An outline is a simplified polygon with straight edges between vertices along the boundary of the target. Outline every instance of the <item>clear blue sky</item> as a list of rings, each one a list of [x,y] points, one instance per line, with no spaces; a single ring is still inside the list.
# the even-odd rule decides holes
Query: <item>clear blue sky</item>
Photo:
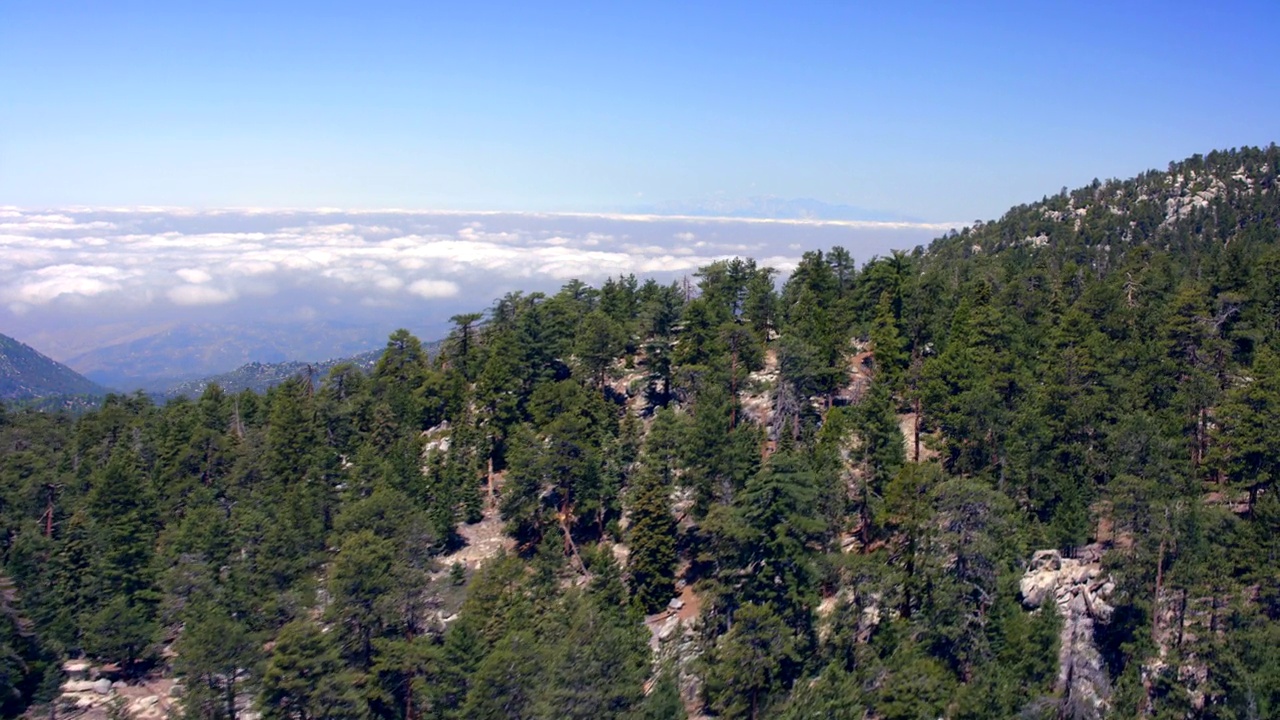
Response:
[[[997,218],[1007,207],[1100,177],[1126,176],[1199,151],[1280,140],[1280,2],[865,3],[546,3],[208,2],[0,2],[0,203],[32,207],[66,205],[313,206],[557,210],[595,210],[713,195],[808,197],[937,221]]]

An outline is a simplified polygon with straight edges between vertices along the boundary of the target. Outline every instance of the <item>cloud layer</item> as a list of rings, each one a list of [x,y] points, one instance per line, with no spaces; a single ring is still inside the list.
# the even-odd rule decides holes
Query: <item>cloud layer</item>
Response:
[[[721,258],[745,254],[787,273],[804,250],[842,244],[861,259],[926,242],[946,228],[905,223],[769,221],[658,216],[370,211],[195,210],[152,208],[76,208],[39,211],[0,206],[0,316],[11,326],[38,315],[43,323],[127,318],[136,315],[176,321],[195,311],[240,316],[288,305],[303,315],[319,310],[331,319],[358,321],[375,308],[384,316],[440,311],[442,304],[480,309],[508,290],[553,291],[572,277],[591,282],[626,273],[672,279]]]

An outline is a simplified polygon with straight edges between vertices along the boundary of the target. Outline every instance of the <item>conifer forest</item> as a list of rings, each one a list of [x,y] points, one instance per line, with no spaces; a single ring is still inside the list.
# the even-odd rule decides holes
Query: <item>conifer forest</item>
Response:
[[[78,415],[10,406],[0,412],[0,716],[70,717],[86,712],[99,683],[169,689],[106,704],[103,717],[298,720],[809,718],[1263,718],[1280,716],[1280,249],[1280,147],[1199,154],[1128,180],[1093,181],[886,257],[856,259],[842,247],[806,252],[789,275],[746,258],[723,259],[674,284],[623,275],[596,287],[572,280],[555,294],[509,293],[481,312],[458,315],[438,353],[405,330],[392,333],[373,371],[342,363],[322,377],[299,376],[260,394],[218,389],[159,405],[141,394],[113,396]]]

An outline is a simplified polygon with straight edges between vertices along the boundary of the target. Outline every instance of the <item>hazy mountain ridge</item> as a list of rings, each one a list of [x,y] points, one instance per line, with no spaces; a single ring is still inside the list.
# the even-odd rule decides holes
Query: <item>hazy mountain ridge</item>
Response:
[[[295,360],[282,362],[250,362],[232,371],[195,380],[183,381],[155,394],[161,400],[184,396],[191,398],[199,397],[210,385],[216,385],[225,392],[236,393],[246,390],[262,393],[273,387],[296,377],[310,377],[313,386],[319,387],[329,372],[339,365],[350,364],[367,373],[375,368],[385,349],[379,348],[354,355],[313,362]],[[438,353],[444,340],[422,344],[424,349],[432,356]]]
[[[108,390],[18,340],[0,334],[0,400],[31,400],[68,396],[97,397],[105,394]]]
[[[68,360],[67,364],[97,382],[126,391],[138,389],[155,392],[167,392],[171,387],[222,373],[229,373],[248,363],[273,364],[291,362],[300,357],[350,357],[367,351],[382,339],[367,327],[316,322],[293,325],[274,324],[185,324],[166,328],[146,336],[84,352]]]
[[[367,372],[374,368],[383,351],[378,349],[350,357],[340,358],[311,363],[302,361],[290,361],[274,363],[254,361],[232,371],[196,380],[185,381],[177,384],[158,394],[163,398],[188,397],[198,397],[211,385],[216,385],[227,392],[235,393],[247,390],[261,393],[292,378],[310,375],[316,385],[335,367],[341,364],[350,363]]]

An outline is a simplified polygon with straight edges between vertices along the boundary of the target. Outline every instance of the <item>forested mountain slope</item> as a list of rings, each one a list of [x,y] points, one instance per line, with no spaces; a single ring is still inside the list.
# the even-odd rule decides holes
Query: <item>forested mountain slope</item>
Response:
[[[4,335],[0,335],[0,400],[30,400],[55,396],[103,396],[107,391],[69,368],[51,359],[19,341]]]
[[[245,390],[263,393],[275,386],[299,376],[309,379],[314,386],[334,367],[345,362],[365,371],[372,369],[381,354],[380,349],[345,358],[316,362],[291,361],[272,363],[256,362],[248,363],[232,371],[197,380],[191,380],[177,383],[158,395],[165,399],[179,397],[196,398],[212,385],[217,385],[225,391],[238,392]]]
[[[779,290],[773,270],[739,259],[704,267],[687,287],[619,277],[596,289],[573,281],[553,296],[508,294],[484,313],[464,315],[434,360],[407,331],[394,334],[371,372],[340,364],[317,389],[295,379],[260,394],[210,389],[159,408],[140,397],[115,397],[81,419],[12,410],[0,417],[0,501],[7,592],[0,616],[7,714],[58,694],[60,659],[83,655],[129,681],[172,673],[185,687],[173,704],[194,718],[245,716],[247,703],[264,718],[673,718],[692,714],[755,718],[1266,717],[1280,713],[1280,506],[1275,493],[1280,454],[1270,435],[1280,423],[1280,198],[1275,190],[1280,152],[1275,146],[1199,156],[1129,181],[1100,183],[1011,210],[1005,217],[860,266],[842,249],[808,253]],[[473,528],[502,522],[512,552],[456,553]]]

